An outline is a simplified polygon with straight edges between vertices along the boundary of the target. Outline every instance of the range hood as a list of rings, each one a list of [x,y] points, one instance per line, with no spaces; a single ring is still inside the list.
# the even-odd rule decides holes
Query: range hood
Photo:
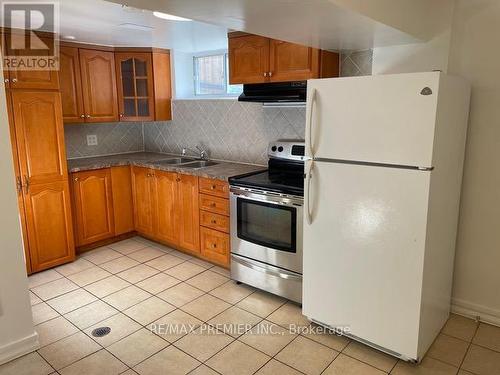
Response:
[[[243,88],[243,92],[238,99],[240,101],[267,103],[302,103],[306,102],[307,81],[295,81],[291,82],[266,83],[258,84],[244,84]]]

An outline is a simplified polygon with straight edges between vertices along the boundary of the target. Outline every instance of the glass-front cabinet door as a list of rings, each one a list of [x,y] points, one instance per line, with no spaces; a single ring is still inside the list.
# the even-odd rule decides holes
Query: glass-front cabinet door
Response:
[[[154,101],[153,82],[152,57],[150,53],[132,53],[118,52],[115,54],[116,68],[119,75],[118,91],[119,99],[120,121],[141,121],[154,120]]]

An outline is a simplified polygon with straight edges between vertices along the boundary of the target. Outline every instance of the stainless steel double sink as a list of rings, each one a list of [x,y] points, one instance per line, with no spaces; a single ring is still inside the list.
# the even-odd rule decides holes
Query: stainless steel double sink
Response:
[[[192,158],[180,157],[172,157],[174,158],[169,158],[152,161],[153,164],[158,165],[175,166],[179,166],[180,168],[199,169],[219,164],[219,163],[211,161]]]

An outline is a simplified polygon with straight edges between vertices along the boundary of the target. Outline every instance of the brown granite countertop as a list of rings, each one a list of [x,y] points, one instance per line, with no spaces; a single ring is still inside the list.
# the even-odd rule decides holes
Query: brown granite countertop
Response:
[[[231,177],[267,169],[263,166],[213,160],[219,164],[211,166],[198,169],[184,168],[180,165],[158,165],[153,162],[171,157],[178,157],[178,155],[148,152],[139,152],[137,153],[130,153],[115,155],[73,159],[67,159],[69,173],[107,168],[117,166],[122,166],[131,165],[150,168],[158,170],[177,172],[185,174],[218,179],[227,180]]]

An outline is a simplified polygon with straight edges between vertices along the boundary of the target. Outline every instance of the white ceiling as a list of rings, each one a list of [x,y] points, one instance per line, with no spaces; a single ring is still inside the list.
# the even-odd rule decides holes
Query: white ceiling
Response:
[[[76,37],[76,42],[91,43],[112,46],[149,46],[174,49],[184,52],[193,53],[227,48],[227,28],[199,22],[189,22],[169,21],[157,18],[149,11],[122,7],[122,5],[101,0],[61,0],[60,5],[60,35],[65,36],[70,35]],[[42,2],[45,0],[33,0]],[[135,25],[140,25],[138,29]]]
[[[381,46],[413,43],[418,42],[417,38],[358,12],[359,8],[346,6],[345,2],[352,3],[378,2],[381,0],[346,0],[339,5],[335,0],[127,0],[128,5],[168,13],[201,21],[235,30],[243,31],[330,50],[358,50]],[[385,2],[388,10],[397,9],[396,14],[413,11],[409,8],[397,8],[398,1],[390,3]],[[117,3],[124,0],[109,0]],[[415,1],[429,1],[425,0],[410,0]]]
[[[239,30],[330,50],[359,50],[383,46],[414,43],[431,35],[435,29],[442,25],[447,15],[451,14],[453,0],[355,0],[109,0],[61,0],[60,5],[60,31],[62,36],[71,35],[79,42],[119,46],[150,46],[168,48],[188,53],[193,53],[227,48],[227,29]],[[153,16],[152,10],[160,11],[196,20],[192,22],[166,21]],[[121,5],[127,1],[127,8]],[[45,0],[31,0],[41,2]],[[378,6],[372,4],[376,1]]]

